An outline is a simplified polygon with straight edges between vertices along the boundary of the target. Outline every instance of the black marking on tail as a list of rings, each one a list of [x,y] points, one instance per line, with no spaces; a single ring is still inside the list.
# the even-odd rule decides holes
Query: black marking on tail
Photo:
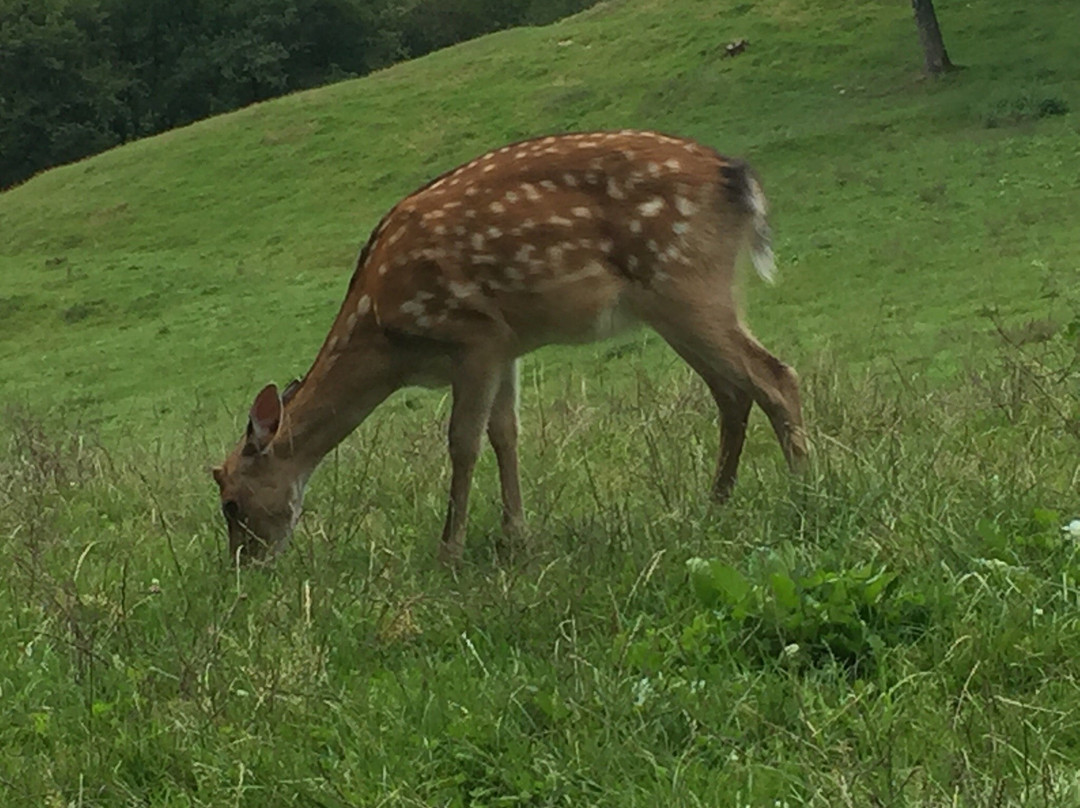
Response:
[[[721,157],[722,163],[719,170],[722,192],[728,204],[749,217],[752,227],[749,243],[753,265],[760,276],[769,283],[775,282],[775,263],[771,245],[771,232],[767,218],[766,209],[767,203],[757,176],[746,162],[742,160]]]
[[[720,166],[721,184],[725,191],[728,200],[740,209],[748,213],[754,213],[752,201],[752,181],[757,178],[746,161],[739,159],[724,158],[724,163]]]

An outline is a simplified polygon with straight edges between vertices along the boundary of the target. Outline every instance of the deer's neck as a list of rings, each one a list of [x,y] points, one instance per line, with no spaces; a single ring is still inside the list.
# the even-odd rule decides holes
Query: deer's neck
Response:
[[[358,341],[356,345],[329,351],[325,345],[293,398],[285,409],[283,423],[274,443],[274,454],[291,464],[300,476],[306,479],[325,456],[355,429],[383,401],[401,385],[398,375],[386,351],[368,341]]]

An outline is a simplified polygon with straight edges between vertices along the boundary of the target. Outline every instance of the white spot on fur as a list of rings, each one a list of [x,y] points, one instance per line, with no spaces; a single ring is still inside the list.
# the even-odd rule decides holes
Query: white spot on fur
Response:
[[[580,218],[587,219],[592,218],[592,211],[589,207],[580,206],[572,209],[572,214]]]
[[[562,178],[565,185],[569,187],[578,187],[578,180],[573,174],[569,173],[565,173]]]
[[[476,294],[479,290],[478,286],[474,283],[470,282],[461,283],[456,281],[450,281],[447,288],[454,297],[463,299]]]
[[[564,226],[572,226],[572,221],[563,217],[557,215],[553,215],[548,219],[548,223],[553,225]]]
[[[665,206],[664,200],[658,196],[648,201],[639,205],[638,210],[642,216],[649,218],[657,216]]]
[[[525,183],[520,187],[528,200],[533,201],[540,199],[540,195],[535,186],[529,183]]]
[[[636,233],[642,233],[642,224],[639,220],[635,219],[629,222],[628,227],[631,232]]]
[[[501,236],[502,232],[499,228],[495,227],[489,227],[487,231],[487,235],[491,238],[497,238]]]
[[[677,171],[681,168],[681,164],[676,158],[670,158],[664,162],[664,166],[669,169],[673,171]]]
[[[518,201],[518,195],[512,191],[508,191],[505,195],[506,201],[510,203],[514,203]]]
[[[618,200],[625,199],[625,194],[615,181],[614,179],[609,177],[607,181],[607,193],[610,198]]]
[[[543,180],[539,183],[542,188],[549,191],[553,191],[557,190],[557,186],[553,181],[549,180]]]
[[[505,212],[505,206],[499,202],[495,201],[497,202],[493,202],[488,206],[492,213],[500,214]]]
[[[485,240],[482,234],[474,233],[471,237],[470,241],[471,245],[474,249],[478,250],[482,249],[485,245]]]
[[[662,260],[683,263],[688,263],[688,260],[684,254],[674,245],[669,245],[667,249],[662,254]]]
[[[368,312],[371,307],[371,299],[365,294],[358,299],[356,307],[356,312],[359,316],[363,316]]]
[[[675,205],[680,214],[688,217],[694,214],[697,210],[697,205],[685,197],[680,196],[675,201]]]
[[[556,278],[556,282],[563,283],[574,283],[603,273],[605,268],[597,262],[590,261],[577,271],[565,274]]]

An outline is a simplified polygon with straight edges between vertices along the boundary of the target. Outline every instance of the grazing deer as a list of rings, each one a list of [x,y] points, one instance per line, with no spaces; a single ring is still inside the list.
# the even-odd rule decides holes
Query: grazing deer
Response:
[[[757,342],[740,322],[732,290],[737,255],[748,244],[756,271],[769,281],[773,270],[765,197],[748,166],[692,141],[649,132],[621,131],[549,136],[501,147],[443,175],[399,202],[380,222],[360,253],[343,305],[308,373],[281,393],[271,384],[254,398],[245,437],[214,473],[228,527],[230,551],[235,559],[259,558],[282,547],[299,517],[305,483],[322,458],[357,427],[389,394],[405,386],[451,386],[453,398],[448,439],[453,474],[439,557],[452,564],[462,556],[471,479],[485,429],[498,459],[504,528],[514,533],[523,523],[517,452],[518,357],[546,344],[596,341],[640,320],[655,329],[706,382],[719,408],[721,439],[713,495],[725,501],[733,487],[752,402],[767,413],[790,466],[795,470],[807,454],[796,374]]]

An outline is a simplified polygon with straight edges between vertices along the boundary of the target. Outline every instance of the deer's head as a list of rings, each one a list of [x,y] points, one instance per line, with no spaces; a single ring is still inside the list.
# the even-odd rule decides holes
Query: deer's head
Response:
[[[304,481],[288,458],[275,451],[275,441],[283,425],[285,405],[299,384],[293,381],[281,396],[275,384],[268,385],[258,394],[250,410],[245,435],[223,463],[212,471],[220,491],[222,512],[227,526],[230,557],[240,563],[269,557],[284,547],[301,513]]]

